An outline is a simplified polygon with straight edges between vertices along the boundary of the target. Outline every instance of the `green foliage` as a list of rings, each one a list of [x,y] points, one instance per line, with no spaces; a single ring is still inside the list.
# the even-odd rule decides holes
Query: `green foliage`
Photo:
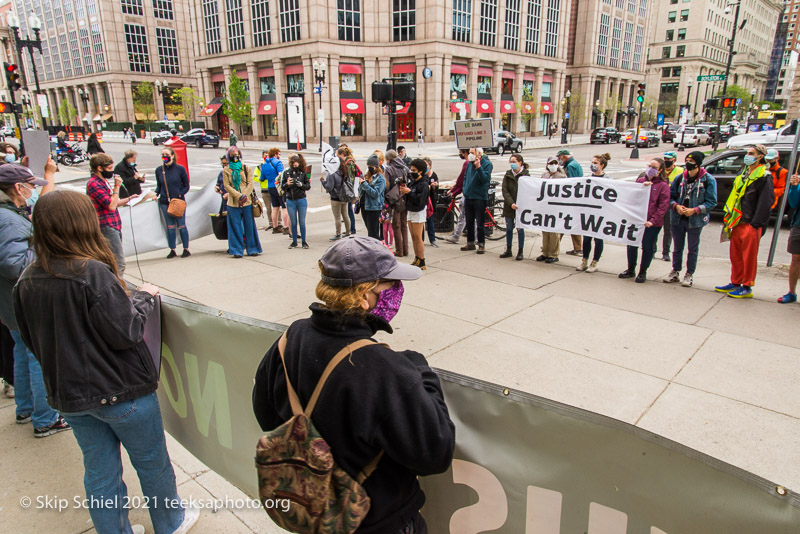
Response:
[[[234,68],[229,78],[227,90],[225,95],[222,99],[223,112],[237,125],[239,134],[244,133],[250,126],[254,119],[252,115],[252,106],[250,99],[247,83],[238,77]]]
[[[199,107],[200,97],[192,87],[183,87],[172,92],[172,96],[174,101],[182,107],[185,120],[191,120],[195,117]]]
[[[62,125],[66,126],[72,124],[72,119],[76,116],[77,112],[75,108],[71,103],[67,97],[61,100],[58,108],[57,113],[58,118]]]
[[[141,82],[133,87],[133,101],[135,113],[140,113],[145,117],[145,121],[147,125],[147,131],[151,131],[151,123],[156,119],[155,108],[155,104],[153,98],[154,84],[151,82]]]

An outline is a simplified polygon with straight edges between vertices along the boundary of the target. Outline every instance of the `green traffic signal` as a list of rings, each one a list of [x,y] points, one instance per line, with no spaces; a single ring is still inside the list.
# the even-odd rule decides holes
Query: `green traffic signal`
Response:
[[[736,109],[734,109],[731,111],[731,115],[734,116],[735,116],[737,112]]]
[[[637,102],[642,103],[644,102],[644,97],[642,96],[638,96],[637,98]]]

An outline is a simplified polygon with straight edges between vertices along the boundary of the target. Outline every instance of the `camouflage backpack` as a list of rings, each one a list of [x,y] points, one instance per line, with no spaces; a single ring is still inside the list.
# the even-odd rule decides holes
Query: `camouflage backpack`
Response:
[[[305,409],[301,407],[300,401],[289,379],[284,357],[286,338],[285,332],[278,345],[286,376],[287,389],[293,415],[287,422],[262,437],[259,441],[256,452],[256,466],[258,471],[260,499],[270,517],[278,526],[291,532],[306,534],[350,534],[358,528],[369,511],[371,501],[362,485],[376,468],[382,456],[383,450],[354,479],[335,463],[330,447],[314,426],[310,418],[327,379],[338,364],[358,349],[376,343],[368,339],[359,340],[346,346],[333,357],[322,374]],[[289,500],[288,512],[279,506],[267,507],[266,500]]]

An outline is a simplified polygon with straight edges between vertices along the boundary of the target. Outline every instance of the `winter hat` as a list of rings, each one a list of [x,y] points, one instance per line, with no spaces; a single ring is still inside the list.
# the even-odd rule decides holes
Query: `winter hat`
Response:
[[[702,151],[693,151],[687,155],[686,158],[690,158],[699,166],[701,166],[705,157]]]
[[[368,157],[367,162],[367,166],[370,167],[380,168],[380,164],[378,156],[375,154],[373,154]]]

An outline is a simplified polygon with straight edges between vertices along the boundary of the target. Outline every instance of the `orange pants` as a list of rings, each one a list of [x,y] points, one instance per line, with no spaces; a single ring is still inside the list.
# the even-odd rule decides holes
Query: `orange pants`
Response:
[[[732,229],[730,241],[730,258],[732,266],[731,273],[731,283],[746,286],[753,286],[755,281],[757,270],[757,260],[759,245],[761,237],[761,229],[757,229],[746,223],[741,223]]]

